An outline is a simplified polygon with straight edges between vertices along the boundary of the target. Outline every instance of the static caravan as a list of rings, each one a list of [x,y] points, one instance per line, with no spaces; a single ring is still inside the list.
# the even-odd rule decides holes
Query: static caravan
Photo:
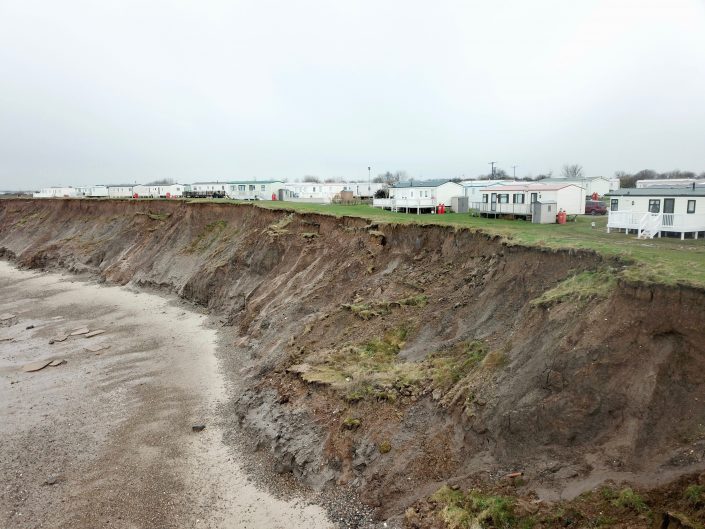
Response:
[[[469,204],[482,201],[482,190],[492,187],[512,184],[517,182],[510,180],[469,180],[467,181],[462,181],[461,184],[464,189],[464,196],[468,197]]]
[[[284,186],[290,193],[292,198],[296,201],[316,203],[331,203],[335,197],[343,191],[352,189],[345,183],[328,183],[306,182],[285,183]]]
[[[135,185],[133,188],[133,193],[138,195],[139,198],[174,198],[183,196],[185,188],[184,184],[167,184],[163,185]]]
[[[607,195],[612,189],[619,189],[619,180],[617,180],[598,176],[596,177],[570,178],[549,178],[540,180],[535,183],[542,183],[540,184],[555,185],[572,184],[583,188],[586,197],[590,197],[595,194],[600,197]]]
[[[450,209],[453,197],[464,196],[464,189],[462,185],[448,180],[436,180],[418,181],[410,180],[403,182],[399,182],[389,187],[389,199],[373,199],[373,206],[396,211],[420,213],[425,212],[431,213],[435,212],[437,207],[442,204]]]
[[[373,198],[378,191],[388,188],[386,184],[377,182],[359,182],[355,183],[351,183],[347,184],[347,189],[352,190],[354,197],[364,199]]]
[[[680,235],[683,240],[686,234],[690,234],[695,238],[705,232],[705,188],[692,184],[689,189],[684,187],[624,189],[610,193],[607,232],[613,229],[637,232],[638,238],[651,238],[671,233]]]
[[[534,204],[541,203],[547,204],[547,208],[541,208],[540,222],[545,223],[546,219],[550,219],[550,211],[553,211],[553,219],[555,223],[555,214],[562,210],[569,215],[585,214],[585,193],[584,188],[573,184],[555,184],[531,183],[489,187],[482,190],[482,202],[470,204],[470,208],[480,215],[494,217],[508,215],[528,218],[532,218],[534,213]]]
[[[108,196],[111,198],[129,198],[133,196],[133,185],[114,185],[108,186]]]
[[[700,180],[693,178],[684,178],[680,179],[652,179],[636,180],[636,188],[650,188],[654,187],[661,188],[690,188],[702,186],[705,186],[705,180]]]
[[[43,188],[38,192],[33,193],[33,198],[69,198],[81,196],[77,188],[69,187],[49,187],[47,188]]]
[[[285,184],[279,180],[270,180],[268,181],[238,181],[228,182],[225,186],[226,195],[231,199],[244,200],[279,200],[279,191]]]
[[[85,196],[90,197],[98,198],[105,197],[109,197],[108,187],[104,185],[94,186],[88,187]]]

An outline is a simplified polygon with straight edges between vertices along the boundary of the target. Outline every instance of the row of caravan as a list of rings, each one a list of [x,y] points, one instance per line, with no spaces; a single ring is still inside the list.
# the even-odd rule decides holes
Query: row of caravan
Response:
[[[32,195],[37,198],[63,198],[82,197],[105,198],[177,198],[182,197],[227,198],[243,200],[284,200],[329,203],[344,191],[351,192],[355,198],[370,198],[384,185],[377,183],[288,183],[277,180],[263,181],[199,182],[191,184],[135,185],[103,185],[83,187],[52,187],[42,189]]]
[[[142,197],[161,198],[180,197],[188,187],[187,185],[177,184],[171,185],[160,185],[156,186],[146,185],[128,185],[106,186],[105,185],[81,187],[55,187],[43,188],[39,191],[32,194],[34,198],[78,198],[82,197],[105,198],[131,198],[135,196]]]

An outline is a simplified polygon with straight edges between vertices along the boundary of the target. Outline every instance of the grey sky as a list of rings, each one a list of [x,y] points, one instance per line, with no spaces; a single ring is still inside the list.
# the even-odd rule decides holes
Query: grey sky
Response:
[[[475,176],[488,170],[491,160],[510,172],[515,163],[520,175],[560,170],[562,163],[581,163],[590,176],[645,168],[705,170],[705,0],[621,0],[379,1],[152,1],[0,0],[0,189],[48,185],[146,181],[167,176],[180,181],[276,177],[293,179],[309,174],[324,177],[366,178],[369,164],[375,173],[402,168],[415,177]]]

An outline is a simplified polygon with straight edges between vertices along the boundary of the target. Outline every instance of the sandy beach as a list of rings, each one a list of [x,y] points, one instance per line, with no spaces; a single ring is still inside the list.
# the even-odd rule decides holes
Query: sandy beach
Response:
[[[21,271],[6,262],[0,262],[0,445],[0,471],[3,477],[0,495],[0,527],[143,528],[332,528],[322,508],[298,499],[283,501],[257,488],[239,468],[243,455],[225,444],[216,407],[225,400],[226,389],[216,356],[216,332],[205,325],[207,317],[176,301],[161,296],[79,280],[75,276]],[[51,360],[56,364],[30,373],[24,371],[30,363]],[[202,431],[193,432],[194,425],[206,425]]]

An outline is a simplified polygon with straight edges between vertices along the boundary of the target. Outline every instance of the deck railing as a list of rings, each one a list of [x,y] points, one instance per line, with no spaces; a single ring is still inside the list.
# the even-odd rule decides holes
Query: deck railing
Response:
[[[663,213],[651,213],[628,211],[609,211],[607,228],[635,230],[641,232],[645,230],[652,231],[693,232],[700,231],[705,231],[705,214]]]
[[[407,198],[404,197],[400,198],[385,198],[379,199],[377,198],[373,199],[373,207],[389,208],[394,210],[401,209],[435,208],[437,204],[435,197],[413,198]],[[447,204],[448,207],[451,204]]]
[[[531,204],[525,204],[501,203],[497,202],[493,203],[487,202],[474,202],[469,205],[471,210],[477,213],[498,214],[515,215],[519,215],[523,216],[531,214]]]

